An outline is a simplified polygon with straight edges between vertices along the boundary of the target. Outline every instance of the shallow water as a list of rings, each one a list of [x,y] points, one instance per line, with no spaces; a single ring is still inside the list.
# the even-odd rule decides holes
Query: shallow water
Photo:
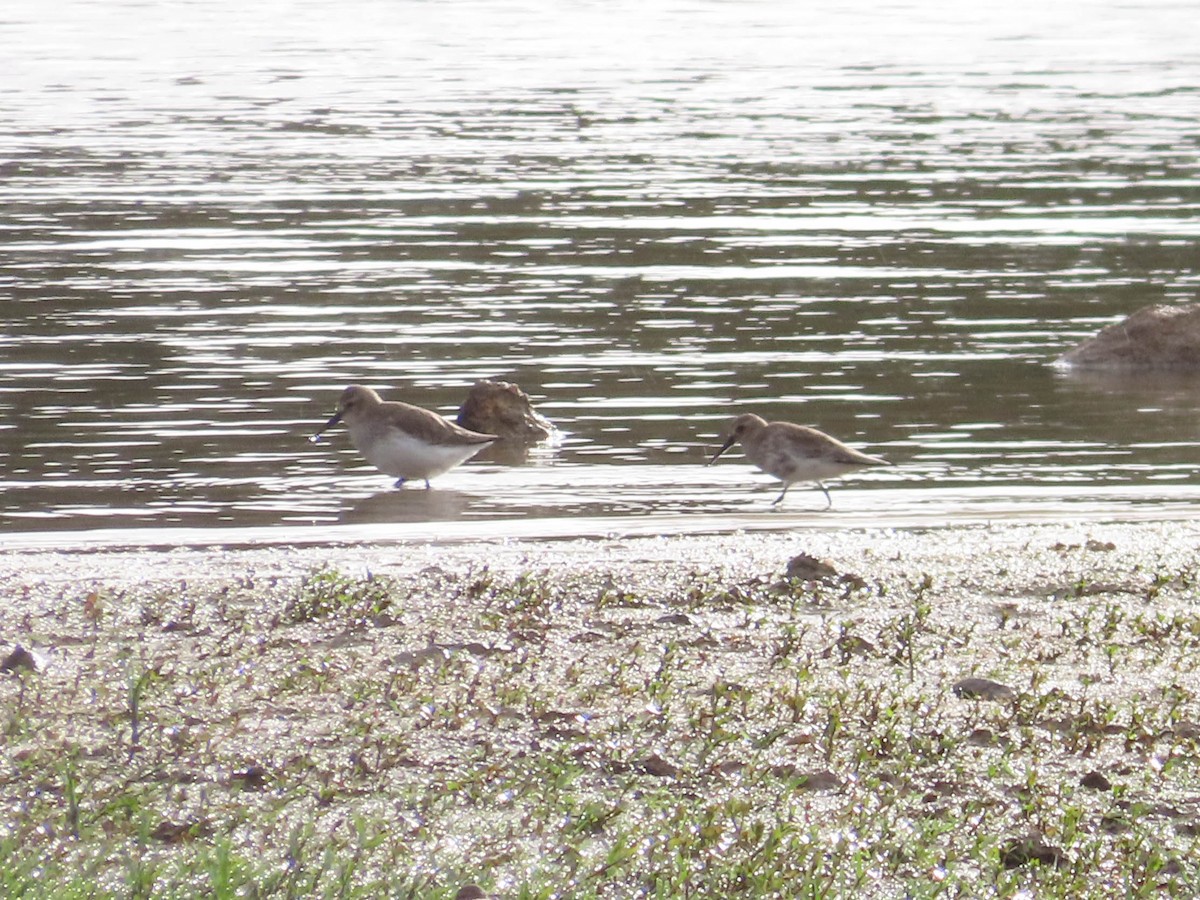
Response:
[[[778,489],[735,457],[703,467],[733,410],[811,424],[896,463],[833,486],[834,511],[816,522],[931,520],[996,515],[1190,516],[1200,472],[1200,435],[1193,378],[1108,379],[1067,375],[1048,364],[1078,340],[1146,303],[1195,300],[1200,258],[1200,133],[1195,128],[1200,68],[1192,3],[1019,3],[997,11],[927,0],[859,11],[781,2],[580,4],[547,16],[541,4],[380,2],[264,4],[13,0],[0,20],[0,56],[16,61],[0,86],[0,309],[0,533],[102,529],[366,527],[413,534],[431,520],[485,531],[569,533],[586,521],[703,529],[813,520],[825,498],[797,485],[781,511],[768,511]],[[452,415],[476,378],[515,380],[563,431],[563,442],[517,460],[486,454],[423,490],[398,491],[360,461],[341,430],[319,445],[306,442],[349,382]]]

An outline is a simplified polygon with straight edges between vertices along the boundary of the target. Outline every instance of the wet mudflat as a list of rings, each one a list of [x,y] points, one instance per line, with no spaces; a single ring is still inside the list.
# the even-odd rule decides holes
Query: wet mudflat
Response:
[[[3,680],[6,887],[9,893],[96,883],[111,896],[184,896],[199,890],[286,895],[453,897],[473,884],[499,897],[683,895],[966,896],[1194,896],[1197,884],[1200,616],[1194,603],[1200,558],[1191,524],[1025,525],[456,544],[376,544],[294,548],[9,553],[0,558],[0,629],[23,640]]]

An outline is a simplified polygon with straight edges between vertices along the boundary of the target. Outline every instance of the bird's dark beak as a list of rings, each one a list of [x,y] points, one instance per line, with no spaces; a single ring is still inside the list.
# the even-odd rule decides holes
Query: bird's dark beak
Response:
[[[720,456],[732,446],[736,439],[736,435],[730,435],[730,436],[706,465],[711,465],[715,463]]]
[[[314,434],[309,438],[310,442],[317,442],[322,434],[342,420],[343,412],[339,410]]]

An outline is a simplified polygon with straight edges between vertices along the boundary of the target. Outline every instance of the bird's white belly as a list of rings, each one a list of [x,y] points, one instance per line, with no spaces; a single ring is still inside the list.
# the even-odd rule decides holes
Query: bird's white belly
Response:
[[[775,453],[769,455],[757,464],[761,469],[787,483],[820,481],[835,478],[863,467],[856,464],[844,462],[824,457],[808,457],[804,455]]]
[[[390,431],[383,434],[351,434],[353,442],[366,459],[379,470],[393,477],[408,479],[428,479],[454,468],[480,451],[487,444],[457,445],[431,444],[412,437],[400,431]]]

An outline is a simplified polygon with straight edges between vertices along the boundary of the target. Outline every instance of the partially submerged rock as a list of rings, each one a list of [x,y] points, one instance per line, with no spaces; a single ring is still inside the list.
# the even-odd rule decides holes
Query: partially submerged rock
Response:
[[[1057,364],[1076,369],[1127,371],[1200,371],[1200,304],[1180,305],[1151,305],[1138,310],[1122,321],[1108,326],[1078,346],[1059,357]]]
[[[527,443],[534,443],[548,439],[555,433],[554,424],[534,410],[528,396],[515,384],[500,381],[482,380],[473,386],[457,415],[458,425],[481,433],[498,435],[502,440]]]

